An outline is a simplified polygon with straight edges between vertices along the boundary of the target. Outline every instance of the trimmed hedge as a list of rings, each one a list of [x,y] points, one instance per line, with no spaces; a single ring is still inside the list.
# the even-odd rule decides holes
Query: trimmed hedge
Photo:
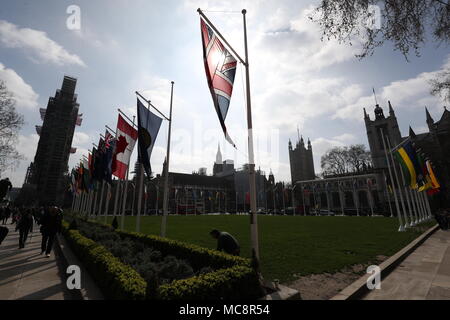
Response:
[[[123,294],[132,299],[183,300],[253,299],[259,298],[265,293],[260,286],[258,275],[251,267],[251,260],[190,244],[157,236],[119,230],[113,231],[112,226],[90,220],[88,222],[118,233],[121,237],[141,242],[165,255],[172,255],[180,259],[187,260],[195,270],[210,266],[216,271],[182,280],[176,280],[169,284],[162,285],[157,288],[151,288],[151,284],[147,284],[143,278],[132,268],[122,263],[109,252],[109,258],[114,258],[116,263],[131,269],[134,273],[130,279],[131,283],[122,283],[123,275],[129,273],[124,270],[108,276],[104,274],[101,278],[108,278],[100,287],[110,290],[112,283],[111,279],[115,276],[120,277],[122,286],[114,289],[116,296]],[[93,269],[98,260],[86,258],[87,262]],[[102,273],[111,272],[101,265]],[[131,293],[136,294],[134,299]],[[107,251],[103,246],[97,245],[102,248]],[[82,237],[77,230],[78,235]]]
[[[261,290],[257,274],[250,268],[242,265],[238,265],[233,267],[219,270],[206,274],[188,279],[174,281],[170,284],[158,287],[158,299],[165,300],[215,300],[224,299],[228,300],[239,299],[258,299],[264,294]]]
[[[83,236],[76,230],[70,230],[68,222],[63,222],[63,233],[70,246],[78,257],[83,263],[99,287],[102,291],[106,298],[116,300],[141,300],[145,299],[147,283],[134,269],[129,266],[124,264],[117,258],[110,253],[106,248]]]

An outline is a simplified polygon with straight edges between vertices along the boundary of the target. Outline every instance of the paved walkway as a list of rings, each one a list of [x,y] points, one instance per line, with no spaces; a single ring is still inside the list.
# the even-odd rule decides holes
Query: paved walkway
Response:
[[[438,230],[410,255],[385,278],[381,280],[381,289],[372,291],[363,298],[367,300],[450,300],[450,231]]]
[[[40,255],[41,234],[39,232],[39,227],[35,224],[33,235],[29,234],[25,248],[19,250],[19,233],[14,231],[16,225],[10,225],[10,218],[7,226],[10,232],[0,246],[0,300],[16,300],[20,299],[29,300],[72,300],[73,296],[66,288],[62,270],[54,251],[52,251],[50,258]]]

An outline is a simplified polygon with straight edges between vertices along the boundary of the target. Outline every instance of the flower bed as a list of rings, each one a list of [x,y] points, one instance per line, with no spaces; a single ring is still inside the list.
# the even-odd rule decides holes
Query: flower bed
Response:
[[[135,297],[127,292],[106,297],[112,298],[127,296],[132,299],[137,298],[142,298],[142,289],[146,299],[162,299],[166,300],[177,299],[194,299],[198,300],[258,298],[263,295],[256,272],[250,266],[250,260],[232,256],[219,252],[164,238],[137,233],[121,231],[115,231],[109,226],[95,222],[76,219],[72,226],[80,231],[69,230],[69,225],[64,223],[65,235],[69,237],[69,243],[74,243],[70,239],[76,235],[89,240],[83,242],[100,247],[111,256],[124,268],[131,268],[134,272],[134,278],[139,279],[138,283],[145,282],[144,289],[139,287],[140,294]],[[92,261],[87,264],[88,270],[94,269],[95,274],[99,268],[107,272],[104,265],[96,266]],[[92,255],[79,256],[83,262],[93,259]],[[108,286],[98,283],[103,291],[108,290]],[[76,253],[87,250],[75,249]],[[121,287],[127,289],[127,285]],[[117,277],[115,273],[112,277]]]

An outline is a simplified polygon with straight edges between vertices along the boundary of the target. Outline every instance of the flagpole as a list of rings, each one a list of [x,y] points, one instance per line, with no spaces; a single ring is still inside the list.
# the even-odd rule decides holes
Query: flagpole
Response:
[[[398,177],[397,168],[393,157],[392,150],[390,143],[390,141],[387,136],[386,138],[389,150],[391,150],[390,155],[394,171],[396,181],[399,193],[400,200],[404,214],[405,222],[404,226],[402,225],[399,229],[399,231],[405,231],[405,228],[409,227],[407,217],[406,210],[404,202],[402,193],[400,187],[400,181]],[[398,215],[400,216],[401,213],[399,211]],[[394,187],[394,192],[396,192],[395,189]]]
[[[119,196],[120,183],[121,181],[119,177],[117,180],[114,201],[113,217],[115,218],[117,213],[118,198]],[[116,149],[117,147],[118,129],[117,127],[116,127],[115,135],[116,143]],[[114,155],[113,153],[113,157],[114,159]],[[117,162],[117,159],[116,160]]]
[[[431,207],[430,207],[428,194],[424,193],[423,195],[425,199],[426,206],[428,210],[429,215],[428,216],[429,219],[433,218],[432,217]]]
[[[121,182],[121,181],[119,178],[117,179],[114,202],[113,216],[116,217],[117,213],[118,201],[120,188]]]
[[[104,219],[105,225],[107,222],[107,216],[109,209],[110,199],[108,199],[109,193],[110,195],[111,188],[111,184],[109,183],[107,183],[107,190],[105,200],[105,206]]]
[[[413,210],[414,223],[416,226],[419,222],[418,213],[414,197],[413,196],[413,192],[410,187],[408,190],[411,201],[412,206]]]
[[[103,200],[104,188],[105,182],[106,181],[102,180],[102,184],[100,197],[99,210],[98,209],[99,216],[101,215],[103,206]]]
[[[305,189],[303,185],[301,185],[302,196],[303,204],[303,216],[306,216],[306,209],[305,198],[304,193]]]
[[[408,188],[410,187],[406,185],[406,182],[404,176],[403,170],[400,170],[402,181],[404,186],[405,194],[405,199],[406,197],[407,204],[409,211],[410,225],[411,227],[415,225],[414,222],[414,220],[412,214],[412,208],[409,197],[408,192]]]
[[[128,163],[127,168],[125,183],[124,191],[123,202],[121,217],[121,228],[123,231],[124,227],[124,224],[126,207],[127,195],[128,191],[128,187],[129,171],[130,163]],[[135,125],[134,123],[135,121],[135,116],[133,116],[132,125],[133,129]],[[122,114],[128,119],[129,119],[119,108],[118,111]]]
[[[388,170],[392,187],[393,187],[393,194],[396,207],[397,211],[398,219],[399,217],[400,228],[401,228],[403,224],[401,219],[400,210],[400,209],[396,192],[395,191],[394,179],[392,174],[391,163],[389,160],[386,146],[384,133],[382,128],[380,128],[381,132],[382,139],[385,152],[386,161],[388,168]],[[392,217],[392,213],[391,211],[391,215]]]
[[[416,189],[415,191],[417,203],[417,205],[419,209],[421,217],[421,222],[425,221],[426,220],[426,216],[424,211],[423,208],[422,204],[420,200],[420,195],[418,191]]]
[[[416,190],[412,190],[412,195],[413,193],[414,201],[417,209],[418,219],[418,223],[423,222],[423,217],[422,212],[418,199],[417,192]]]
[[[425,200],[423,194],[423,192],[419,192],[419,195],[421,199],[422,205],[423,206],[426,219],[427,220],[429,219],[429,215],[428,211],[426,207]]]
[[[94,184],[94,206],[92,212],[92,216],[93,214],[95,218],[96,209],[97,211],[97,198],[98,194],[97,185],[97,181],[93,180],[95,181]]]
[[[167,147],[167,151],[165,171],[164,199],[163,200],[163,214],[161,226],[161,237],[166,237],[166,230],[168,210],[168,191],[169,193],[168,182],[169,169],[170,159],[170,149],[171,135],[172,117],[173,95],[173,91],[174,83],[172,80],[171,85],[171,98],[170,102],[169,121],[168,136]]]
[[[250,198],[251,220],[251,243],[253,256],[257,260],[257,264],[259,264],[259,251],[258,230],[256,206],[256,191],[255,166],[253,140],[252,115],[251,103],[250,84],[249,62],[247,36],[246,13],[247,12],[244,8],[242,11],[243,16],[244,32],[245,61],[246,79],[247,118],[248,132],[249,172]]]

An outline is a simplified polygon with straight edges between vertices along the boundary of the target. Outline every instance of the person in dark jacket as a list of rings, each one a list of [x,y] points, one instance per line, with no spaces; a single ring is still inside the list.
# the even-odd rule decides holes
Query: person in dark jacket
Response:
[[[213,230],[209,233],[213,238],[217,239],[217,250],[220,251],[224,250],[223,251],[229,254],[239,256],[240,252],[240,247],[238,241],[230,234],[226,232],[221,232],[218,230]]]
[[[33,218],[31,213],[31,209],[26,209],[28,210],[24,211],[19,220],[17,223],[17,227],[19,231],[19,247],[20,249],[25,247],[25,243],[27,239],[28,235],[31,230],[32,233],[33,225]]]
[[[46,210],[44,214],[40,220],[42,237],[41,250],[41,254],[46,253],[46,257],[50,257],[50,254],[56,234],[57,233],[61,232],[62,215],[60,209],[56,207],[52,207]]]
[[[3,200],[3,199],[12,188],[12,185],[8,177],[4,179],[0,180],[0,201]]]
[[[3,222],[2,220],[3,225],[5,225],[11,214],[11,210],[10,210],[9,206],[3,208]]]

